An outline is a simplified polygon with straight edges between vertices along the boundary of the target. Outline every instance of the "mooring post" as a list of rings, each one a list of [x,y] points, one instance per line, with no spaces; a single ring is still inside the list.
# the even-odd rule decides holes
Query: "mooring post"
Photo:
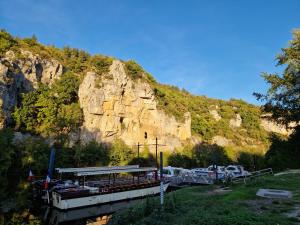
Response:
[[[163,178],[163,152],[160,152],[160,202],[161,206],[163,205],[164,201],[164,193]]]

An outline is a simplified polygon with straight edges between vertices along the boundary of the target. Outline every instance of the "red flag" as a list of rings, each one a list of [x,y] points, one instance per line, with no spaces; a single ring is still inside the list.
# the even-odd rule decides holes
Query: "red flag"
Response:
[[[49,185],[49,184],[51,180],[49,176],[50,175],[47,175],[44,186],[45,189],[48,189]]]
[[[34,176],[31,170],[29,172],[28,180],[29,182],[33,181],[34,177]]]

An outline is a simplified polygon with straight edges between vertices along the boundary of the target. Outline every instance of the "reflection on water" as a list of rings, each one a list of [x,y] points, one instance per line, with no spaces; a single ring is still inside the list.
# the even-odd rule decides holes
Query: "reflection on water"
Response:
[[[103,225],[107,223],[111,215],[118,210],[123,209],[143,200],[139,199],[137,200],[133,200],[114,203],[77,209],[65,211],[58,210],[53,208],[47,207],[43,210],[43,218],[44,224],[49,225],[87,225],[85,224],[94,225]]]

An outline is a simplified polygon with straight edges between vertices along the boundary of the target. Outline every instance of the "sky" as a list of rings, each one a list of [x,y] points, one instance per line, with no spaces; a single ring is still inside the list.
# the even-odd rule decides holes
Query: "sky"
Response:
[[[262,72],[275,73],[281,73],[283,68],[276,66],[276,57],[280,52],[282,47],[288,47],[288,41],[292,39],[292,30],[300,27],[300,0],[253,0],[249,1],[235,0],[188,0],[184,1],[166,0],[87,0],[83,1],[69,0],[0,0],[0,28],[4,29],[16,36],[23,37],[29,37],[35,34],[41,43],[54,45],[58,47],[69,46],[83,49],[92,54],[98,53],[126,60],[133,59],[156,78],[159,82],[177,86],[197,95],[205,95],[213,98],[228,99],[233,98],[242,99],[254,104],[260,104],[251,93],[255,92],[265,93],[268,87],[264,80],[260,76]]]

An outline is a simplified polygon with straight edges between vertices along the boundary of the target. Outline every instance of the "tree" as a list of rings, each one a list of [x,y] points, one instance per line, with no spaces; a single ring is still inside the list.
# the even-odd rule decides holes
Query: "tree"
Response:
[[[267,94],[262,94],[254,93],[258,100],[261,100],[266,102],[263,108],[265,112],[271,113],[272,119],[279,123],[283,124],[288,128],[291,124],[295,125],[293,134],[286,140],[282,140],[276,137],[271,138],[272,143],[269,150],[266,155],[266,161],[268,165],[277,168],[275,169],[295,168],[299,168],[300,154],[300,110],[300,30],[295,30],[293,33],[293,39],[289,42],[289,46],[287,48],[283,48],[281,54],[277,56],[278,63],[277,65],[285,67],[282,75],[263,73],[262,75],[270,86]]]
[[[287,126],[291,123],[294,122],[298,123],[300,120],[300,30],[295,30],[293,33],[294,38],[289,42],[289,46],[287,48],[283,48],[281,54],[277,56],[278,66],[285,66],[285,68],[282,75],[274,74],[263,73],[262,76],[266,81],[271,86],[266,94],[254,93],[258,100],[266,101],[264,107],[264,111],[271,113],[273,119]]]
[[[28,132],[50,136],[57,136],[64,135],[76,129],[82,124],[83,118],[82,111],[78,102],[78,90],[80,82],[78,76],[70,72],[67,72],[50,87],[42,84],[40,84],[39,88],[31,92],[22,95],[22,101],[20,106],[16,108],[13,114],[17,129]]]

